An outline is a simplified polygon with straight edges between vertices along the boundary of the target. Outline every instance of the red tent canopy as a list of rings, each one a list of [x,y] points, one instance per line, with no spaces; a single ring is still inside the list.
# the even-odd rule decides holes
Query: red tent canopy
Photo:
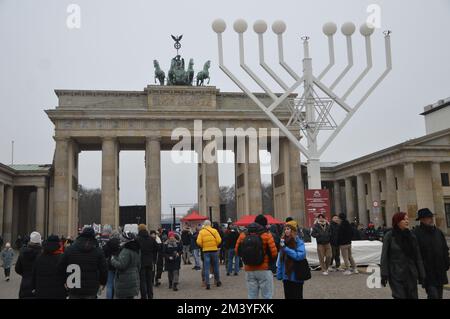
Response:
[[[197,211],[193,211],[192,213],[188,215],[181,219],[182,222],[198,221],[207,220],[208,218],[199,214]]]
[[[256,215],[243,215],[239,220],[234,223],[234,225],[239,226],[247,226],[255,221]],[[263,216],[267,217],[268,225],[277,224],[283,224],[285,223],[277,219],[270,215],[267,214]]]

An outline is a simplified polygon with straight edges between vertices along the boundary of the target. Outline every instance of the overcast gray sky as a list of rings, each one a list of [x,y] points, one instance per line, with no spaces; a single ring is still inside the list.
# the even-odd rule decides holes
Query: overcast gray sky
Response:
[[[153,59],[158,59],[166,71],[175,52],[170,34],[184,34],[181,53],[186,58],[194,57],[197,71],[207,59],[212,60],[211,83],[224,91],[240,91],[218,68],[216,37],[210,26],[214,18],[222,17],[229,26],[224,35],[225,59],[231,70],[237,73],[252,90],[260,91],[239,69],[235,34],[231,27],[236,18],[245,18],[249,23],[249,30],[246,34],[246,53],[249,65],[263,75],[257,64],[257,41],[251,27],[255,20],[264,19],[270,24],[280,18],[288,24],[285,39],[285,59],[300,72],[302,55],[300,35],[309,34],[314,69],[317,75],[328,63],[327,41],[321,30],[324,22],[333,21],[340,25],[347,21],[353,21],[359,26],[368,16],[366,9],[369,4],[379,4],[381,8],[381,28],[373,35],[374,69],[349,101],[354,102],[383,70],[384,64],[383,29],[392,29],[393,70],[348,124],[323,156],[322,161],[346,161],[425,134],[423,117],[419,116],[424,106],[450,95],[450,0],[410,1],[321,0],[311,1],[287,0],[189,0],[156,1],[142,0],[117,1],[109,0],[0,0],[0,162],[9,164],[11,160],[11,140],[15,140],[15,163],[51,163],[54,151],[53,126],[43,110],[56,107],[57,100],[53,89],[140,90],[153,82]],[[163,212],[167,212],[171,203],[192,203],[197,201],[196,180],[196,164],[172,164],[167,153],[162,155],[162,192]],[[120,205],[145,204],[143,152],[121,152]],[[88,187],[100,187],[101,152],[85,152],[80,155],[80,183]],[[342,93],[349,81],[355,79],[364,67],[365,60],[363,40],[358,31],[354,38],[354,67],[337,91]],[[346,64],[345,39],[339,32],[335,38],[337,64],[323,82],[330,83]],[[267,61],[287,80],[286,74],[276,65],[276,38],[269,29],[265,39]],[[81,29],[69,29],[66,25],[68,5],[74,3],[81,7]],[[220,165],[220,183],[227,186],[234,182],[233,165]]]

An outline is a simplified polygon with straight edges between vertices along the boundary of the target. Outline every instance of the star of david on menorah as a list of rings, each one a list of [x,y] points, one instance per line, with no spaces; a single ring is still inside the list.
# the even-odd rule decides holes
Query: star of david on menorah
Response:
[[[265,62],[264,53],[264,35],[268,27],[266,21],[258,20],[254,23],[253,28],[258,37],[259,51],[259,64],[282,89],[282,94],[275,94],[245,62],[244,49],[244,35],[248,27],[246,20],[239,19],[234,22],[233,29],[238,33],[239,53],[239,62],[241,67],[271,99],[272,103],[267,106],[238,79],[224,64],[222,33],[226,30],[226,24],[224,20],[218,19],[212,23],[212,27],[218,38],[219,67],[268,117],[301,152],[307,158],[308,184],[308,189],[321,189],[320,162],[320,157],[350,119],[391,70],[392,66],[390,39],[390,31],[384,31],[386,67],[384,71],[367,90],[361,98],[352,106],[347,102],[348,97],[366,76],[372,67],[372,59],[371,36],[375,29],[366,23],[361,25],[360,32],[365,41],[366,61],[366,67],[340,97],[334,90],[347,74],[353,65],[353,56],[352,37],[357,27],[351,22],[344,23],[340,29],[346,39],[347,49],[347,65],[329,86],[322,82],[323,78],[335,64],[334,37],[338,26],[332,22],[324,23],[323,32],[328,38],[329,63],[319,75],[315,76],[312,69],[312,59],[309,52],[309,36],[302,37],[304,53],[303,64],[303,75],[298,74],[284,59],[283,34],[286,30],[286,24],[282,21],[275,21],[272,25],[272,31],[276,34],[278,42],[278,61],[281,66],[294,80],[294,84],[288,84]],[[291,114],[288,122],[282,122],[273,111],[287,99],[287,108]],[[346,113],[342,121],[337,121],[332,115],[331,111],[335,103]],[[318,138],[320,131],[333,131],[319,147]],[[302,132],[306,139],[306,147],[292,131]],[[292,98],[292,94],[303,84],[303,89],[300,98]]]

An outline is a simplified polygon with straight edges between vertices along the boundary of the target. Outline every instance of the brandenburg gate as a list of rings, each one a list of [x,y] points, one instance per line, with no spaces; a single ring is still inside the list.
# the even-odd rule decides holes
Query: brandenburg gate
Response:
[[[161,151],[170,151],[180,140],[171,138],[175,128],[184,128],[192,133],[192,149],[198,153],[203,151],[210,141],[203,140],[199,149],[195,149],[194,136],[195,121],[201,121],[203,132],[213,128],[224,132],[231,128],[266,130],[268,138],[257,147],[271,152],[271,131],[273,124],[245,94],[222,92],[214,86],[170,85],[149,85],[141,91],[61,90],[55,90],[59,104],[46,112],[55,127],[54,182],[50,190],[51,202],[48,213],[48,233],[76,236],[78,227],[78,158],[81,151],[102,150],[101,205],[101,223],[119,227],[119,151],[124,150],[145,150],[146,222],[152,230],[160,225],[161,209]],[[303,184],[300,165],[300,152],[280,131],[278,147],[278,168],[272,175],[274,215],[279,218],[291,216],[303,222]],[[254,162],[249,161],[249,143],[246,138],[244,162],[235,164],[236,209],[238,217],[244,214],[257,214],[262,212],[262,199],[260,165],[259,159]],[[217,160],[211,163],[204,161],[198,164],[198,201],[200,213],[209,216],[209,207],[212,208],[213,221],[219,221],[220,207],[218,168]],[[287,108],[279,107],[277,117],[288,120],[290,115]],[[257,94],[259,98],[269,104],[271,99],[263,94]],[[224,141],[222,149],[226,150],[228,144]],[[172,73],[172,81],[177,80]],[[236,148],[230,150],[236,153]]]

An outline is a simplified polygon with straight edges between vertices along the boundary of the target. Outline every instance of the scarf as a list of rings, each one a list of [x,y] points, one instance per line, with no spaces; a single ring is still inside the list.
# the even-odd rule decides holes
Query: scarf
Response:
[[[285,272],[289,278],[294,270],[294,263],[295,261],[282,251],[281,253],[281,257],[284,263],[285,267]],[[297,244],[294,236],[288,236],[290,237],[282,236],[285,241],[285,246],[292,249],[296,249]]]

